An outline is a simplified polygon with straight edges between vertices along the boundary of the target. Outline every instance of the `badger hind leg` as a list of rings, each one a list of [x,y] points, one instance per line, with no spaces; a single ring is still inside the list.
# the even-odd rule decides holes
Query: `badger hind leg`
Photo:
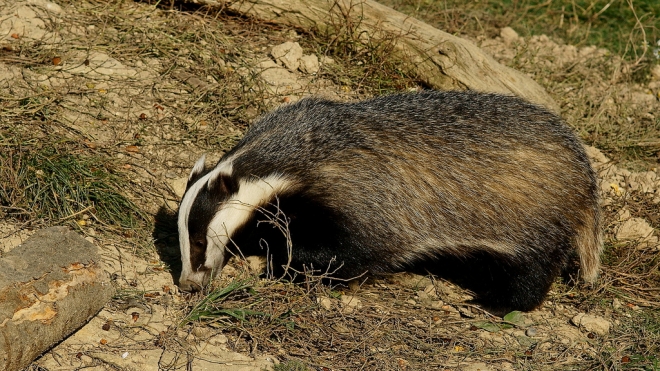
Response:
[[[420,273],[423,269],[473,292],[476,296],[474,302],[495,315],[503,315],[514,310],[529,311],[539,307],[543,302],[555,278],[560,274],[570,258],[570,249],[563,247],[558,247],[549,252],[539,253],[527,249],[525,254],[514,256],[500,253],[481,251],[473,252],[466,256],[460,257],[449,255],[439,256],[432,261],[414,265],[413,269]]]

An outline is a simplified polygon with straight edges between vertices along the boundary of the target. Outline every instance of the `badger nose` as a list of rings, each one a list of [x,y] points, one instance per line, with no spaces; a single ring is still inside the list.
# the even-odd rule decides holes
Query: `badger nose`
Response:
[[[201,291],[202,287],[198,284],[192,281],[188,280],[184,280],[179,283],[179,289],[182,291],[192,293],[196,292]]]

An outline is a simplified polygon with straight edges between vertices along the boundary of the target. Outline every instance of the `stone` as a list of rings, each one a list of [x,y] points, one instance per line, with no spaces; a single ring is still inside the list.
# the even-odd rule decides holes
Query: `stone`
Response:
[[[656,80],[660,80],[660,64],[656,64],[651,70],[651,73],[652,79]]]
[[[181,178],[171,179],[167,179],[167,182],[170,187],[177,197],[180,199],[182,198],[185,192],[188,179],[187,177],[179,177]]]
[[[266,269],[266,258],[262,256],[249,256],[245,258],[247,259],[246,260],[251,273],[255,274],[259,274],[263,273]]]
[[[270,59],[257,64],[257,69],[258,67],[260,77],[269,87],[272,92],[277,94],[282,93],[288,93],[294,90],[298,90],[302,88],[302,85],[295,74],[271,61]]]
[[[636,241],[640,242],[640,247],[656,246],[658,243],[658,237],[654,236],[654,228],[645,220],[641,218],[631,218],[624,221],[619,227],[616,232],[616,239],[620,241]]]
[[[340,303],[343,309],[344,314],[345,313],[353,313],[353,312],[362,308],[362,304],[360,299],[354,296],[348,295],[342,295],[340,299]]]
[[[575,316],[571,319],[571,323],[580,328],[589,332],[592,332],[599,335],[605,335],[609,333],[611,327],[611,323],[607,320],[601,317],[587,314],[585,313],[580,313]]]
[[[500,32],[500,36],[506,45],[508,46],[519,39],[519,36],[515,30],[514,30],[510,27],[503,27]]]
[[[305,55],[300,58],[300,70],[305,73],[310,74],[316,74],[319,70],[320,67],[318,57],[312,54],[313,55]]]
[[[317,299],[316,300],[319,305],[326,310],[330,310],[332,307],[332,301],[330,298],[326,297],[317,297]]]
[[[286,68],[293,72],[297,70],[300,64],[300,60],[303,54],[302,49],[298,42],[286,42],[276,46],[272,48],[271,54],[276,61],[283,64]]]

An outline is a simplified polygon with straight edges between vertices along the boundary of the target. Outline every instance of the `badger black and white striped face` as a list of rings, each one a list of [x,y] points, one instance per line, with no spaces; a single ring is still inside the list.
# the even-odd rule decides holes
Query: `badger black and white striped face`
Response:
[[[182,264],[182,270],[178,286],[184,291],[196,291],[207,285],[214,275],[220,271],[228,259],[227,245],[237,231],[249,221],[258,208],[270,202],[281,192],[292,184],[280,175],[273,175],[263,178],[250,177],[249,179],[241,179],[233,174],[232,158],[225,159],[209,172],[204,172],[204,156],[197,161],[190,174],[188,185],[179,209],[178,225]]]

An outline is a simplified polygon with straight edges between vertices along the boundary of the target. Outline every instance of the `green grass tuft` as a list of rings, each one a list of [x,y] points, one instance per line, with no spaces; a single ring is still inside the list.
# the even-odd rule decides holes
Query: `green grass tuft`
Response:
[[[181,323],[183,325],[192,322],[204,320],[211,320],[221,316],[228,316],[243,321],[249,316],[260,315],[264,315],[264,313],[244,308],[224,308],[220,305],[232,295],[245,291],[250,291],[252,283],[252,279],[244,279],[242,280],[235,280],[225,287],[216,289],[204,297],[199,303],[195,305]]]
[[[558,0],[554,1],[540,0],[486,0],[466,2],[457,0],[434,1],[426,0],[378,0],[405,13],[423,20],[450,33],[485,33],[490,37],[495,36],[501,27],[510,26],[524,36],[545,34],[552,37],[561,39],[575,46],[593,45],[607,49],[614,53],[633,59],[639,58],[643,55],[652,59],[653,49],[660,38],[660,0]]]
[[[145,218],[137,206],[118,191],[126,186],[124,181],[115,173],[108,162],[99,156],[70,152],[72,145],[63,141],[52,140],[47,144],[39,140],[32,140],[32,142],[7,144],[0,155],[0,214],[21,220],[46,219],[52,225],[81,218],[83,213],[91,215],[101,222],[126,228],[134,228]]]

